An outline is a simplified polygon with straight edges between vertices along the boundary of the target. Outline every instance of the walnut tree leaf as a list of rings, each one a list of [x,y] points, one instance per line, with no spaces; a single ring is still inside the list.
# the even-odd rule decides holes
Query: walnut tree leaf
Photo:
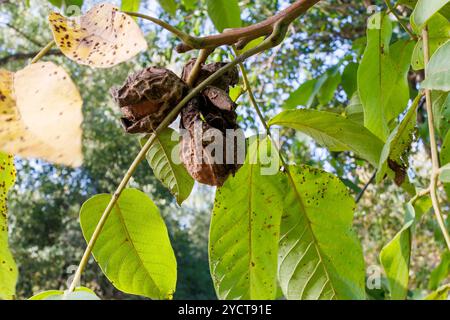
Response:
[[[64,69],[50,62],[40,62],[29,66],[13,74],[7,71],[0,71],[0,90],[2,99],[0,99],[0,118],[2,125],[0,132],[0,150],[19,155],[24,157],[41,158],[47,161],[63,165],[78,166],[82,161],[81,145],[82,101],[78,90]]]
[[[147,44],[139,27],[131,17],[119,11],[117,7],[107,3],[103,3],[95,6],[84,15],[76,18],[67,18],[58,13],[53,12],[49,16],[50,25],[53,32],[55,42],[66,56],[80,64],[100,68],[108,68],[128,60],[147,48]]]

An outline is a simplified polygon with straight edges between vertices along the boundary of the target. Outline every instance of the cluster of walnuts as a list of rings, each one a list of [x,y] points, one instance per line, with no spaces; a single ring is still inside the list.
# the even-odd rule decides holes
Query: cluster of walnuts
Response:
[[[181,140],[180,155],[181,160],[191,176],[200,183],[221,187],[230,174],[234,174],[239,168],[237,157],[238,148],[233,146],[234,153],[230,158],[234,161],[227,159],[226,131],[230,129],[238,130],[236,108],[236,104],[230,99],[229,94],[230,87],[235,86],[239,80],[238,68],[233,68],[208,86],[198,95],[189,101],[181,113],[180,128],[183,132]],[[171,71],[164,68],[149,67],[130,75],[123,86],[119,88],[113,88],[111,92],[114,99],[119,106],[123,115],[121,121],[126,133],[149,133],[153,132],[178,103],[188,94],[189,88],[186,83],[197,59],[192,59],[184,67],[181,79]],[[222,135],[223,148],[222,161],[208,158],[208,153],[203,151],[215,140],[208,140],[198,134],[201,134],[213,132],[212,136]],[[199,84],[225,65],[227,63],[212,63],[202,65],[194,87]]]

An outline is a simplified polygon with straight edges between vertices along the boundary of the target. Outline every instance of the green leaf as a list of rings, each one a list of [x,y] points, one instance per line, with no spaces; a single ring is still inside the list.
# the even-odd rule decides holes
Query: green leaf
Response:
[[[67,293],[61,290],[53,290],[42,292],[28,299],[29,300],[100,300],[98,296],[91,290],[87,288],[83,287],[78,287],[72,293]]]
[[[433,112],[434,120],[434,124],[440,136],[444,138],[450,129],[450,96],[448,92],[436,91],[432,91]]]
[[[448,300],[450,289],[450,284],[447,284],[438,289],[437,291],[433,292],[427,296],[426,296],[424,300]]]
[[[176,4],[175,0],[157,0],[163,9],[172,16],[175,16],[177,8],[177,2]]]
[[[196,4],[198,0],[182,0],[181,2],[183,6],[184,6],[187,11],[189,11],[195,9],[196,5]]]
[[[450,274],[450,252],[444,252],[441,257],[441,261],[439,265],[431,272],[428,287],[428,289],[432,290],[436,290],[439,286],[439,284],[447,278]]]
[[[7,300],[15,298],[15,290],[18,274],[17,267],[9,248],[8,239],[7,203],[7,197],[8,191],[15,182],[16,172],[15,170],[13,157],[4,153],[0,152],[0,300]]]
[[[157,136],[148,153],[147,154],[147,160],[156,178],[161,181],[163,185],[169,189],[171,193],[175,196],[179,205],[181,205],[190,195],[194,185],[194,181],[181,162],[179,158],[179,136],[177,132],[170,128],[166,128]],[[148,138],[143,138],[140,142],[142,146],[147,142]]]
[[[364,125],[364,111],[363,107],[359,98],[358,92],[354,92],[354,93],[350,101],[348,106],[345,109],[345,116],[350,120],[356,122],[362,126]]]
[[[281,236],[279,254],[279,282],[284,294],[287,299],[365,299],[364,281],[365,275],[363,255],[361,246],[352,228],[353,212],[355,204],[348,190],[338,178],[320,170],[305,166],[300,167],[290,166],[289,171],[292,178],[291,185],[287,187],[281,229]]]
[[[242,21],[240,15],[240,8],[237,0],[206,0],[208,14],[210,18],[219,32],[223,32],[224,29],[231,28],[237,28],[242,26]]]
[[[122,0],[121,7],[121,11],[130,12],[138,12],[140,7],[141,1],[142,0]]]
[[[284,187],[284,177],[278,170],[279,166],[275,165],[273,174],[265,174],[263,162],[257,159],[257,151],[260,150],[261,154],[266,154],[264,149],[271,146],[268,140],[263,140],[257,148],[257,141],[251,145],[246,162],[234,177],[230,177],[225,183],[223,187],[217,189],[210,230],[209,256],[211,272],[217,295],[220,299],[275,299],[277,291],[277,256]],[[275,159],[273,163],[278,164],[278,154],[272,148],[272,155]]]
[[[381,155],[376,178],[377,183],[380,183],[388,172],[390,175],[394,174],[397,185],[401,185],[405,180],[409,163],[409,153],[414,137],[417,121],[417,109],[422,95],[418,95],[405,116],[392,132],[388,138]]]
[[[383,147],[383,143],[367,129],[361,125],[335,113],[314,110],[300,109],[298,110],[290,110],[281,112],[270,121],[268,125],[279,125],[292,128],[300,131],[308,135],[317,141],[321,145],[328,148],[331,151],[352,151],[358,156],[370,162],[372,165],[377,166],[381,151]]]
[[[405,220],[402,228],[389,243],[384,246],[380,253],[380,260],[386,274],[389,286],[390,296],[391,300],[403,300],[407,297],[409,278],[409,272],[411,253],[411,246],[413,233],[416,222],[420,220],[422,216],[425,212],[429,211],[432,206],[430,197],[428,195],[424,196],[416,196],[409,202],[405,206]]]
[[[359,64],[358,63],[350,62],[346,67],[343,72],[342,76],[342,80],[341,84],[348,97],[352,97],[352,95],[356,92],[357,88],[357,74],[359,66]]]
[[[446,165],[442,167],[440,172],[439,177],[440,181],[444,183],[450,183],[450,164],[446,164]]]
[[[417,4],[411,16],[411,24],[414,30],[418,35],[431,17],[445,6],[450,0],[432,0],[434,1],[426,0],[418,0]]]
[[[63,6],[66,8],[73,5],[81,8],[83,4],[84,1],[82,0],[48,0],[51,4],[59,8],[62,8]]]
[[[291,93],[289,97],[285,102],[283,106],[284,109],[293,109],[299,106],[304,106],[309,109],[313,104],[318,93],[323,84],[327,80],[326,74],[316,79],[308,80],[301,85],[298,89]]]
[[[414,43],[400,40],[391,46],[389,46],[392,34],[392,24],[388,16],[381,13],[377,13],[370,18],[368,23],[367,34],[368,41],[366,49],[358,71],[358,87],[360,98],[364,108],[364,114],[365,126],[383,141],[385,141],[389,135],[389,122],[396,117],[406,108],[409,97],[409,88],[407,79]]]
[[[409,274],[409,270],[411,251],[412,227],[415,220],[415,211],[412,203],[408,203],[406,206],[406,214],[405,223],[401,230],[396,235],[388,244],[384,246],[380,253],[380,260],[386,274],[388,280],[390,292],[390,298],[393,300],[402,300],[406,299],[408,290]]]
[[[430,20],[428,24],[429,36],[429,43],[430,57],[434,54],[437,49],[450,39],[450,24],[447,18],[440,14],[435,14]],[[424,61],[423,40],[419,39],[416,44],[412,55],[411,64],[414,70],[421,70],[425,68]]]
[[[398,3],[398,4],[402,4],[407,6],[413,9],[416,5],[417,4],[417,0],[399,0]]]
[[[341,80],[341,75],[338,67],[334,67],[327,71],[327,75],[326,79],[320,89],[317,96],[319,101],[321,105],[327,105],[333,98],[339,84],[340,84]]]
[[[95,244],[93,254],[96,260],[107,277],[116,288],[126,293],[145,296],[154,299],[171,299],[175,290],[177,274],[177,269],[175,257],[169,238],[167,229],[156,205],[141,191],[134,189],[125,189],[107,220],[102,231]],[[93,197],[83,204],[80,214],[80,221],[85,240],[89,242],[101,216],[111,199],[111,195],[103,194]]]
[[[422,84],[422,88],[433,90],[450,91],[450,66],[448,62],[450,59],[450,41],[448,41],[439,48],[431,58],[426,69],[426,76],[425,80]]]
[[[443,140],[441,147],[440,158],[441,162],[440,160],[442,166],[449,164],[450,164],[450,131],[448,131],[444,139]],[[447,194],[448,199],[450,199],[450,184],[444,184],[444,188]]]

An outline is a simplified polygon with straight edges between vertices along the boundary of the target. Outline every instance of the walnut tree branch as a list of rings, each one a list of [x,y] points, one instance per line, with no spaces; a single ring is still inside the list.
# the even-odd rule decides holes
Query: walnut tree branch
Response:
[[[177,46],[177,51],[181,53],[196,49],[213,49],[223,45],[236,45],[237,49],[241,49],[249,42],[253,40],[264,36],[268,36],[272,34],[276,25],[280,23],[287,25],[291,24],[295,20],[313,6],[321,0],[297,0],[285,9],[263,21],[246,27],[229,29],[224,30],[222,33],[203,37],[197,37],[191,36],[175,28],[160,20],[153,17],[138,13],[129,12],[125,12],[126,14],[151,21],[159,25],[178,36],[184,42]]]

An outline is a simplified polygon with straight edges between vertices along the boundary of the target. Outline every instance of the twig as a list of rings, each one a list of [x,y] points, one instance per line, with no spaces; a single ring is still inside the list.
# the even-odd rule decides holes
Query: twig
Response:
[[[191,36],[175,28],[160,20],[153,17],[138,13],[126,12],[126,14],[151,21],[159,25],[178,36],[184,42],[177,46],[177,51],[181,53],[196,49],[216,48],[223,45],[229,45],[238,44],[239,50],[249,42],[260,37],[267,36],[273,33],[275,26],[280,23],[287,25],[291,23],[310,8],[321,0],[297,0],[289,7],[264,21],[250,26],[239,28],[227,29],[220,34],[202,37],[197,37]]]
[[[103,213],[90,240],[67,292],[73,292],[80,281],[82,272],[84,271],[96,242],[111,212],[136,169],[138,165],[145,157],[155,139],[154,136],[158,134],[168,126],[179,113],[184,106],[193,98],[197,95],[207,86],[215,81],[230,69],[235,67],[252,56],[269,49],[279,44],[285,37],[287,26],[281,23],[276,25],[273,34],[258,46],[244,53],[209,77],[190,92],[170,113],[161,123],[150,138],[142,148],[123,178],[119,186],[114,193],[107,207]]]
[[[358,203],[359,203],[366,191],[370,185],[371,184],[372,184],[376,177],[377,171],[376,169],[375,171],[369,180],[364,186],[362,190],[360,191],[355,200],[356,205]]]
[[[53,41],[51,41],[34,57],[30,63],[31,64],[33,64],[37,62],[48,53],[55,44],[55,42]]]
[[[194,85],[197,78],[200,73],[202,65],[205,63],[208,57],[211,53],[212,51],[209,49],[201,49],[198,57],[191,71],[188,80],[187,78],[187,83],[190,88]]]
[[[437,192],[437,186],[440,167],[439,158],[435,133],[432,105],[431,91],[425,88],[426,105],[428,120],[432,163],[432,168],[430,186],[430,194],[437,221],[442,232],[448,248],[450,251],[450,236],[446,227],[440,205],[439,198]],[[423,42],[424,62],[425,68],[427,68],[430,56],[429,41],[428,29],[425,27],[422,33]]]
[[[385,2],[390,12],[394,15],[401,26],[410,36],[412,39],[417,40],[417,36],[406,26],[398,15],[394,7],[390,4],[390,0],[385,0]]]

